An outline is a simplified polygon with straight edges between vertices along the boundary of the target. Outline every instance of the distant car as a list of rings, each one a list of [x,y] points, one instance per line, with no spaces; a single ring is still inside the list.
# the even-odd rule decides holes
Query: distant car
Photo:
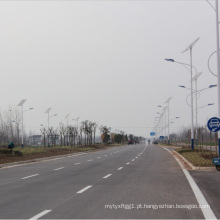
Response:
[[[132,140],[128,140],[128,145],[131,144],[133,144],[133,141]]]
[[[154,139],[153,144],[158,144],[158,142],[159,141],[155,140]]]

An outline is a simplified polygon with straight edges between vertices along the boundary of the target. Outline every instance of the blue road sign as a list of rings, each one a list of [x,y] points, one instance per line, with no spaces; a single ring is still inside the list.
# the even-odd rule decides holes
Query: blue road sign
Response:
[[[164,138],[164,136],[160,136],[159,138],[163,140]]]
[[[214,132],[218,132],[220,129],[220,119],[216,117],[213,117],[212,119],[211,117],[207,123],[207,126],[210,131]]]
[[[150,132],[150,136],[155,136],[155,132]]]

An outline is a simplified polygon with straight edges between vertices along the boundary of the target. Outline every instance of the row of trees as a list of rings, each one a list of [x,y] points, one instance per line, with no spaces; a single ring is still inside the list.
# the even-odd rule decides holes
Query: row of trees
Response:
[[[98,126],[97,122],[93,122],[86,120],[81,122],[80,126],[65,125],[61,122],[57,128],[51,127],[48,128],[44,127],[40,129],[40,134],[42,137],[42,144],[45,146],[49,145],[50,146],[60,145],[61,146],[84,146],[92,145],[96,144],[97,140],[103,143],[126,143],[129,139],[134,141],[140,139],[140,137],[136,137],[132,134],[128,135],[123,131],[111,132],[111,128],[106,126]],[[0,111],[0,146],[7,146],[11,141],[17,146],[21,145],[21,113],[19,108],[11,106],[5,111]],[[24,140],[24,144],[27,145],[29,136],[34,136],[30,131],[28,135],[25,131],[23,135]],[[97,133],[101,133],[101,138],[99,134],[97,137]]]
[[[211,147],[215,145],[217,150],[218,139],[217,132],[215,133],[210,131],[207,127],[208,126],[199,126],[197,130],[197,139],[196,136],[196,131],[194,130],[195,149],[199,149],[200,151],[211,150]],[[182,145],[180,146],[190,147],[191,145],[191,129],[189,128],[184,128],[178,133],[172,133],[170,136],[170,140],[171,144]]]
[[[111,133],[110,128],[106,126],[101,126],[99,127],[97,123],[86,120],[86,121],[81,122],[81,124],[78,128],[78,126],[67,125],[66,127],[63,123],[60,123],[59,128],[55,130],[52,126],[48,129],[42,127],[41,132],[43,136],[43,143],[45,147],[47,145],[52,146],[58,145],[65,146],[78,146],[76,147],[83,146],[88,146],[95,145],[96,143],[96,137],[97,129],[99,128],[101,135],[101,142],[104,143],[126,143],[129,139],[135,142],[140,142],[138,141],[143,140],[143,138],[134,136],[135,135],[130,134],[129,136],[122,131],[119,132],[121,133]],[[57,141],[58,136],[59,140]]]
[[[0,145],[5,145],[12,141],[17,144],[20,143],[21,135],[21,115],[19,109],[16,107],[12,107],[12,106],[6,111],[0,111]],[[26,135],[23,136],[26,137]]]
[[[55,129],[55,128],[51,127],[47,129],[45,128],[40,129],[41,132],[43,136],[44,147],[46,144],[54,146],[58,144],[62,146],[73,146],[92,145],[96,143],[96,134],[98,126],[98,124],[87,120],[82,122],[80,126],[65,125],[62,123],[60,123],[59,127]]]

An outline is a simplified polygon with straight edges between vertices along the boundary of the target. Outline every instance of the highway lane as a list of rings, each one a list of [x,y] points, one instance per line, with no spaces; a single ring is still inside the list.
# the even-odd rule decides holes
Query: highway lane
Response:
[[[99,219],[136,219],[140,218],[145,219],[202,219],[203,215],[200,209],[193,209],[191,210],[178,208],[180,209],[160,208],[162,209],[145,208],[144,205],[184,205],[189,204],[198,205],[195,197],[184,175],[174,159],[171,155],[160,148],[150,146],[141,155],[119,172],[115,172],[105,181],[100,181],[82,195],[77,195],[69,200],[53,208],[51,212],[47,214],[44,218],[62,218],[69,219],[73,218],[80,219],[84,218]],[[140,204],[142,208],[137,208]]]
[[[86,162],[86,161],[90,162],[96,159],[101,159],[101,157],[105,158],[106,155],[111,156],[115,154],[115,152],[119,151],[117,148],[113,147],[114,148],[109,148],[106,152],[106,150],[87,153],[80,153],[72,155],[70,155],[65,158],[62,157],[53,159],[43,160],[40,162],[36,162],[15,166],[13,168],[4,168],[0,169],[0,185],[4,183],[4,181],[6,182],[15,181],[21,177],[19,176],[25,176],[32,175],[35,171],[36,173],[41,172],[50,172],[52,168],[53,169],[54,169],[65,166],[68,167],[68,166],[72,166],[73,161],[76,163]],[[131,147],[124,146],[120,148],[120,152],[125,151],[123,150],[127,150]],[[90,154],[95,154],[94,156]]]
[[[0,218],[29,218],[49,204],[54,205],[76,192],[88,184],[95,181],[105,175],[107,170],[114,169],[114,162],[124,163],[143,149],[140,147],[135,147],[125,146],[118,148],[112,148],[108,150],[95,152],[74,157],[64,159],[48,161],[43,163],[32,164],[24,166],[0,170],[0,214]],[[55,170],[62,167],[64,169]]]
[[[172,156],[165,150],[155,146],[139,145],[132,145],[114,148],[102,151],[94,152],[77,156],[23,166],[0,170],[0,219],[28,219],[32,218],[57,219],[97,218],[101,219],[106,218],[136,218],[155,219],[161,218],[174,219],[178,218],[199,219],[204,218],[201,209],[171,208],[160,208],[156,209],[139,207],[146,205],[184,205],[188,204],[199,205],[190,186],[180,167]]]

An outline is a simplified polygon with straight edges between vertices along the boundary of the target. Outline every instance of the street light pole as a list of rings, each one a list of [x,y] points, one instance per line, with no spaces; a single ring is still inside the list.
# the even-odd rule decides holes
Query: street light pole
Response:
[[[198,145],[198,120],[197,111],[198,97],[197,84],[197,80],[200,75],[201,77],[202,72],[199,73],[192,79],[195,80],[195,85],[196,89],[195,87],[196,97],[196,129],[195,132],[196,130],[195,134],[196,146]]]
[[[67,120],[67,130],[68,128],[68,118],[70,114],[68,113],[65,117]],[[68,131],[67,134],[67,146],[69,146],[69,140]]]
[[[169,131],[169,103],[171,99],[171,97],[170,97],[164,102],[167,103],[168,115],[168,146],[170,144]]]
[[[220,59],[219,46],[219,21],[218,4],[218,0],[215,0],[215,7],[207,0],[206,1],[214,10],[216,14],[216,44],[217,50],[211,54],[209,58],[216,52],[217,54],[216,59],[217,57],[217,77],[218,93],[217,95],[218,99],[218,118],[220,118],[220,62],[219,57]],[[220,156],[220,131],[218,131],[218,147],[217,152],[218,150],[218,156]],[[210,69],[208,64],[208,67],[211,73],[216,76]],[[208,59],[208,63],[209,65],[209,61]]]
[[[193,151],[194,149],[194,129],[193,125],[194,127],[193,120],[193,85],[192,81],[193,75],[193,71],[192,67],[193,69],[192,60],[192,49],[193,47],[200,38],[198,38],[194,41],[192,41],[194,42],[190,44],[182,53],[186,52],[186,51],[190,50],[190,63],[191,79],[191,147]]]
[[[49,108],[44,112],[48,114],[48,130],[49,128],[49,112],[50,112],[52,108],[51,107]]]
[[[67,127],[68,125],[68,118],[70,114],[68,113],[65,117],[67,120]]]
[[[78,128],[78,121],[80,117],[78,117],[75,119],[77,122],[77,134],[79,129]],[[77,146],[78,146],[80,139],[79,135],[75,138],[77,138]]]
[[[24,115],[23,110],[23,104],[21,105],[22,117],[22,150],[24,146],[23,141],[23,113]]]
[[[22,99],[19,103],[19,104],[17,105],[21,107],[21,111],[22,115],[21,114],[22,124],[22,150],[24,146],[23,139],[23,105],[26,101],[26,99]]]
[[[48,133],[49,131],[49,112],[51,111],[51,107],[49,108],[44,112],[48,114]],[[50,140],[49,136],[49,132],[48,135],[48,142],[47,140],[48,144],[48,148],[50,146],[50,142],[49,138]]]
[[[218,6],[218,0],[214,1],[216,2],[216,6],[215,10],[216,14],[216,34],[217,56],[217,77],[218,83],[217,81],[218,89],[218,116],[220,119],[220,65],[219,54],[220,56],[219,51],[219,23]],[[220,131],[218,131],[218,154],[220,157]]]

